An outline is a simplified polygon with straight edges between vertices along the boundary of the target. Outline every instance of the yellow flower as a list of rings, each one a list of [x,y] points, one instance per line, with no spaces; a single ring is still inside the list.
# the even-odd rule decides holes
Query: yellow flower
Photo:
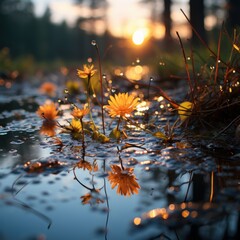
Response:
[[[132,95],[129,96],[128,93],[118,93],[120,94],[115,94],[113,98],[113,96],[110,96],[110,100],[108,100],[108,104],[110,105],[105,105],[105,109],[106,107],[109,111],[109,115],[112,117],[121,117],[125,118],[127,115],[131,115],[131,113],[135,110],[139,100],[140,99],[136,98]]]
[[[70,126],[67,127],[67,130],[70,130],[71,132],[78,133],[82,131],[82,127],[81,122],[77,119],[72,119],[71,124],[70,122]]]
[[[72,114],[72,116],[76,118],[81,119],[86,115],[89,113],[89,109],[84,107],[83,109],[82,109],[75,107],[71,114]]]
[[[83,66],[83,70],[77,69],[77,73],[80,78],[89,78],[93,76],[96,72],[98,70],[94,69],[94,65],[93,64],[89,65],[84,64]]]
[[[58,112],[54,103],[50,102],[51,103],[46,103],[38,108],[37,112],[36,112],[40,117],[50,121],[56,119],[54,118],[58,118],[57,117]]]
[[[46,82],[42,84],[39,90],[41,93],[46,94],[50,96],[54,96],[57,88],[56,85],[50,82]]]
[[[40,129],[40,133],[43,135],[47,135],[47,136],[51,137],[55,136],[56,132],[55,134],[55,130],[57,126],[55,121],[53,121],[45,120],[45,122],[44,120]]]
[[[120,194],[125,196],[129,196],[132,194],[138,194],[138,190],[140,189],[140,185],[137,183],[135,175],[133,173],[133,168],[126,168],[123,170],[117,165],[111,165],[111,167],[112,171],[108,173],[108,178],[110,182],[111,186],[112,189],[116,187],[117,185],[117,194]]]

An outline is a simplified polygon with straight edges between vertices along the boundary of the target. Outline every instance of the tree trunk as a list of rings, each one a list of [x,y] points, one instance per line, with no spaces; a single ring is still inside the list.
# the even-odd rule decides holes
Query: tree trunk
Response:
[[[230,26],[233,27],[240,26],[240,1],[238,0],[227,0],[228,14],[228,19],[227,19]]]
[[[204,41],[207,42],[206,31],[204,26],[205,10],[204,4],[204,0],[190,0],[189,5],[190,3],[190,21],[192,25],[193,29],[194,27],[195,29]],[[191,40],[193,45],[199,45],[200,43],[200,42],[198,38],[194,32],[192,30],[192,36]]]
[[[164,5],[163,20],[165,28],[165,32],[164,39],[166,41],[168,41],[172,39],[171,32],[172,27],[171,12],[171,8],[172,0],[164,0]]]

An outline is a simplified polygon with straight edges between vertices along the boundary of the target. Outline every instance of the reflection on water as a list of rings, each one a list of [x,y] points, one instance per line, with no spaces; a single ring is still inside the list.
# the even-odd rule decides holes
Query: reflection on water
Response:
[[[239,187],[239,164],[238,149],[224,143],[204,144],[205,148],[198,142],[185,139],[166,144],[150,139],[148,135],[137,131],[126,139],[117,144],[111,142],[100,145],[86,136],[85,143],[64,135],[60,142],[57,137],[59,132],[52,133],[52,125],[48,122],[45,126],[35,113],[37,108],[19,110],[19,105],[12,106],[10,101],[1,103],[1,109],[6,108],[0,114],[1,123],[0,134],[1,139],[0,148],[0,206],[1,210],[0,221],[0,239],[115,239],[239,239],[239,204],[240,200]],[[35,95],[32,107],[40,100]],[[48,138],[56,133],[56,139]]]

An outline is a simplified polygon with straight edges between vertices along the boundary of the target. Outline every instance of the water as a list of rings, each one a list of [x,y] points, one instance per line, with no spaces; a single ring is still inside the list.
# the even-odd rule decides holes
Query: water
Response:
[[[132,130],[128,132],[129,138],[118,143],[114,141],[102,144],[86,136],[84,149],[81,141],[72,139],[69,134],[57,133],[63,144],[59,145],[51,138],[44,136],[39,133],[42,121],[35,113],[39,104],[43,103],[47,97],[40,94],[37,89],[27,84],[24,88],[17,85],[9,89],[1,88],[0,115],[1,126],[0,131],[0,223],[0,240],[56,239],[106,239],[110,240],[129,239],[239,239],[240,168],[239,149],[233,142],[206,140],[184,135],[179,130],[172,143],[165,143],[140,130]],[[111,173],[111,165],[121,166],[122,162],[126,174],[135,178],[126,178],[133,190],[133,194],[126,196],[117,193],[117,186],[112,189],[109,177]],[[166,112],[165,116],[157,117],[159,126],[165,124],[167,118],[175,118]],[[97,124],[101,123],[98,112],[94,112],[93,116],[96,120]],[[135,180],[141,189],[134,188],[132,184]],[[130,167],[134,173],[129,175]],[[111,129],[107,128],[107,134]]]

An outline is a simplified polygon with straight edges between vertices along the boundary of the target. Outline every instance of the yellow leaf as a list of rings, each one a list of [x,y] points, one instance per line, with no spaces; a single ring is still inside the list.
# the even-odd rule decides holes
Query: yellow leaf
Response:
[[[102,143],[106,143],[110,141],[110,140],[107,136],[103,134],[98,131],[94,131],[92,135],[92,137],[93,139],[98,141]]]
[[[98,140],[102,143],[106,143],[110,141],[110,140],[107,136],[103,134],[99,134]]]
[[[159,131],[157,132],[156,132],[152,135],[158,138],[162,138],[160,139],[166,140],[167,138],[165,134]]]
[[[178,113],[179,115],[181,120],[184,121],[191,115],[192,111],[193,103],[186,101],[182,103],[181,103],[178,108]]]

